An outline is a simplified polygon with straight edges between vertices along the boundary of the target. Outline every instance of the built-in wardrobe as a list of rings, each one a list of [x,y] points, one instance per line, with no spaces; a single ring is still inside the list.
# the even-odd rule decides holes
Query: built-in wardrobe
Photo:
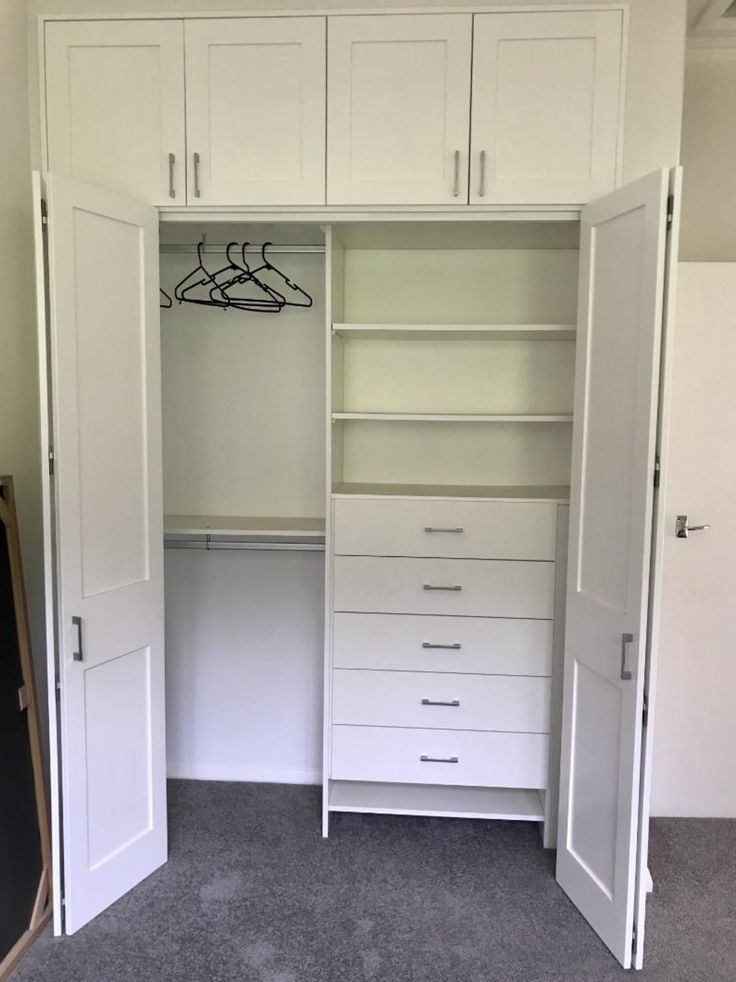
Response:
[[[664,170],[619,187],[627,16],[625,4],[584,8],[198,18],[42,20],[42,106],[47,174],[35,181],[43,414],[52,777],[57,932],[74,932],[166,860],[165,777],[323,784],[322,835],[340,835],[335,813],[353,811],[538,822],[543,846],[558,848],[557,879],[623,965],[641,964],[646,891],[648,792],[655,671],[659,503],[655,482],[665,441],[659,394],[667,388],[662,342],[676,224],[677,176]],[[281,273],[273,289],[302,303],[225,303],[217,283],[235,259],[245,291],[267,255]]]

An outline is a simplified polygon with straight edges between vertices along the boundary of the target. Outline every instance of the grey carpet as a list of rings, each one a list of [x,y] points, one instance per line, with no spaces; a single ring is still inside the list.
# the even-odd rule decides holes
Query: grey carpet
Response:
[[[58,939],[43,935],[12,976],[13,982],[559,982],[622,982],[624,973],[556,884],[553,875],[553,854],[542,850],[535,825],[381,816],[337,815],[328,841],[321,840],[317,788],[175,781],[170,783],[170,862],[72,938]],[[736,978],[736,821],[657,820],[652,826],[651,865],[656,884],[649,910],[645,969],[635,982],[733,982]]]

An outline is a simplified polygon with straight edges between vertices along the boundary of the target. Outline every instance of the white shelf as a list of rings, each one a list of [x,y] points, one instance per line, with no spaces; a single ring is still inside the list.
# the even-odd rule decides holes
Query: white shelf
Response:
[[[281,539],[288,540],[313,539],[318,542],[324,541],[325,531],[325,520],[320,518],[282,517],[255,517],[164,515],[164,533],[168,536],[196,536],[249,538],[254,540],[263,539],[270,541]]]
[[[495,486],[359,483],[349,483],[343,482],[335,485],[333,489],[333,497],[380,496],[422,498],[426,497],[441,498],[467,498],[564,503],[569,502],[570,492],[569,486]]]
[[[544,821],[544,810],[541,793],[535,790],[485,788],[341,781],[330,781],[329,811],[446,817],[532,821]]]
[[[575,326],[567,324],[492,324],[476,325],[432,324],[398,324],[334,323],[332,327],[333,334],[345,339],[448,340],[476,340],[480,339],[495,340],[566,341],[575,339],[576,333]]]
[[[484,422],[559,423],[571,423],[573,419],[572,414],[447,414],[425,413],[361,412],[335,412],[331,414],[333,420],[356,421],[384,421],[388,422],[397,421],[424,422]]]

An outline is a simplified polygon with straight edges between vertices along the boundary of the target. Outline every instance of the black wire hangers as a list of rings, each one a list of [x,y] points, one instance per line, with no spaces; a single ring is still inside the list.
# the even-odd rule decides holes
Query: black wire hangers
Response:
[[[314,303],[312,297],[274,264],[267,254],[267,248],[273,244],[266,241],[260,248],[260,264],[253,270],[247,260],[247,249],[250,243],[230,242],[225,249],[227,264],[214,271],[206,266],[204,257],[205,245],[200,241],[197,245],[197,265],[175,286],[174,295],[179,303],[189,303],[226,310],[231,308],[253,312],[278,313],[285,307],[311,307]],[[237,248],[239,254],[234,259],[233,254]]]

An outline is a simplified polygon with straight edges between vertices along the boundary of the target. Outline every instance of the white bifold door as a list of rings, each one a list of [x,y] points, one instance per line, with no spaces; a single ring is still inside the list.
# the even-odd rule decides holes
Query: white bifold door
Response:
[[[580,275],[563,705],[560,805],[556,879],[624,967],[641,966],[648,836],[650,739],[644,720],[647,681],[653,677],[654,647],[649,640],[657,590],[653,580],[653,541],[657,536],[655,488],[662,342],[669,266],[668,200],[671,208],[669,171],[661,170],[584,207],[582,216]]]
[[[61,806],[53,805],[56,929],[73,933],[166,861],[163,585],[158,258],[157,210],[113,193],[50,175],[46,180],[47,230],[47,272],[39,238],[39,310],[42,321],[41,360],[49,369],[42,413],[54,454],[54,473],[45,485],[47,550],[56,597],[47,610],[55,624],[55,670],[58,681],[58,702],[51,699],[52,789],[60,792]],[[64,923],[60,921],[62,888]]]

